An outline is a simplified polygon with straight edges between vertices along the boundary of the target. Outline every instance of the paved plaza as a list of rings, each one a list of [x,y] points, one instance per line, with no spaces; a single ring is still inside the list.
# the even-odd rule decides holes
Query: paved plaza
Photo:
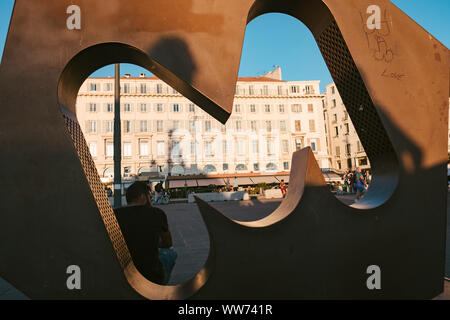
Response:
[[[175,203],[173,204],[158,206],[166,212],[172,233],[174,247],[178,254],[178,258],[170,280],[169,285],[178,284],[190,279],[201,270],[207,258],[209,251],[209,239],[206,228],[203,222],[199,211],[195,203]],[[280,205],[281,199],[264,200],[254,199],[246,201],[211,202],[211,205],[220,211],[229,218],[242,221],[254,221],[265,217],[275,210]],[[26,297],[5,281],[0,278],[0,299],[26,299]],[[438,299],[450,299],[450,284],[447,280],[445,284],[446,291]],[[339,196],[340,200],[347,204],[353,203],[354,196],[350,195],[346,196]],[[450,192],[449,194],[447,211],[449,215],[447,230],[447,235],[450,235]],[[449,272],[450,264],[450,250],[447,250],[447,272]],[[449,237],[447,243],[450,243]]]

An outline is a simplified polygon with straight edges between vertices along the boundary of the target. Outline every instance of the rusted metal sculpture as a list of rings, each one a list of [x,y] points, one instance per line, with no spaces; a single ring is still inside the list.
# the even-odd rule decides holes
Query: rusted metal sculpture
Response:
[[[2,150],[0,179],[3,187],[0,197],[0,275],[31,298],[147,298],[152,299],[215,298],[431,298],[442,292],[445,254],[447,133],[449,85],[449,50],[387,0],[183,0],[58,0],[16,0],[0,72],[0,145]],[[289,195],[275,212],[261,221],[242,223],[229,220],[200,200],[199,205],[210,235],[211,251],[205,267],[191,280],[177,286],[158,286],[145,279],[135,268],[101,183],[75,115],[76,96],[81,83],[96,69],[112,63],[133,63],[146,68],[222,122],[228,120],[231,110],[246,24],[255,17],[268,12],[286,13],[301,20],[313,33],[373,167],[373,183],[365,198],[351,207],[345,206],[329,193],[313,155],[308,148],[294,154]],[[75,263],[83,271],[82,290],[68,290],[66,268]],[[374,265],[381,269],[381,288],[369,288],[367,270]],[[380,19],[369,25],[369,7],[378,6]],[[78,14],[77,21],[69,21],[70,14]]]

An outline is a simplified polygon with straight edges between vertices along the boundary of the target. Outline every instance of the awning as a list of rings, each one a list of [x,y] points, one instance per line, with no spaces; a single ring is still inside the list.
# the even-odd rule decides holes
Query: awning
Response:
[[[197,179],[198,186],[207,186],[212,185],[221,186],[225,185],[224,180],[219,178],[212,178],[210,179]]]
[[[281,183],[281,180],[284,180],[284,182],[289,183],[289,177],[291,176],[287,175],[285,176],[276,176],[276,177]]]
[[[183,188],[185,185],[185,180],[169,180],[169,188]]]
[[[187,188],[188,187],[197,187],[197,181],[194,179],[186,179]]]
[[[238,185],[254,185],[255,183],[248,177],[237,177],[238,183]],[[234,185],[234,179],[233,177],[230,181],[231,185]]]
[[[273,176],[257,176],[253,177],[253,176],[249,178],[256,184],[261,183],[265,183],[269,184],[274,183],[279,183],[279,181]]]
[[[323,173],[324,177],[327,182],[340,182],[342,179],[338,174],[330,172],[326,172],[328,173]]]

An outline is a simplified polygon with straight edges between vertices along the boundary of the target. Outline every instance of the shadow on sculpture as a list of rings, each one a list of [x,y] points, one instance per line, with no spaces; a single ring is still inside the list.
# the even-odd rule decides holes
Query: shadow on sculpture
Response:
[[[139,10],[137,19],[116,19],[120,0],[97,0],[93,8],[90,1],[80,0],[85,19],[82,31],[67,31],[63,19],[48,19],[65,12],[67,2],[17,0],[0,70],[0,119],[2,156],[0,166],[12,168],[0,173],[0,179],[12,192],[0,196],[0,254],[4,263],[0,264],[0,274],[31,298],[93,299],[97,298],[202,299],[312,299],[358,298],[362,299],[431,298],[441,293],[444,271],[446,206],[445,166],[447,159],[449,54],[447,49],[387,0],[376,1],[396,24],[383,37],[377,52],[369,41],[361,17],[373,0],[348,0],[344,6],[341,0],[284,1],[262,0],[195,1],[196,11],[217,18],[218,27],[204,28],[206,21],[194,22],[199,13],[177,11],[164,5],[165,0],[153,0],[150,5],[140,0],[127,1],[128,10]],[[145,279],[135,268],[100,180],[75,114],[76,95],[83,81],[96,69],[112,63],[131,63],[144,67],[223,123],[230,117],[246,23],[255,17],[268,12],[286,13],[302,21],[313,33],[373,167],[373,184],[363,200],[350,207],[338,201],[325,186],[322,174],[309,147],[293,154],[289,195],[275,212],[260,221],[238,222],[228,219],[197,198],[210,238],[210,253],[204,268],[192,279],[177,286],[158,286]],[[74,264],[84,270],[83,290],[71,291],[66,288],[66,267]],[[382,289],[370,290],[367,286],[367,267],[378,265],[382,271]],[[30,190],[17,189],[18,172],[30,178]],[[164,28],[150,17],[164,17]],[[403,74],[401,79],[386,76],[386,74]],[[415,187],[419,180],[423,189]],[[159,6],[157,14],[152,9]]]

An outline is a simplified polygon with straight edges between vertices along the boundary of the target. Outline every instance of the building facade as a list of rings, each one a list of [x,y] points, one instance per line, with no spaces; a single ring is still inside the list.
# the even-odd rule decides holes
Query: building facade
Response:
[[[358,167],[365,169],[370,168],[370,163],[350,118],[348,114],[335,84],[332,83],[327,85],[323,100],[323,105],[327,146],[330,157],[329,167],[342,171],[355,169]]]
[[[237,83],[233,111],[227,123],[223,125],[162,81],[155,77],[146,77],[144,73],[137,77],[126,76],[121,78],[122,173],[124,177],[150,172],[175,175],[238,173],[269,173],[290,171],[292,152],[306,146],[311,146],[320,166],[326,168],[330,163],[326,142],[325,126],[323,114],[323,95],[320,94],[319,81],[282,81],[280,71],[262,77],[240,78]],[[77,116],[100,175],[104,177],[112,177],[114,146],[113,142],[114,118],[114,78],[88,78],[80,88],[77,100]]]

